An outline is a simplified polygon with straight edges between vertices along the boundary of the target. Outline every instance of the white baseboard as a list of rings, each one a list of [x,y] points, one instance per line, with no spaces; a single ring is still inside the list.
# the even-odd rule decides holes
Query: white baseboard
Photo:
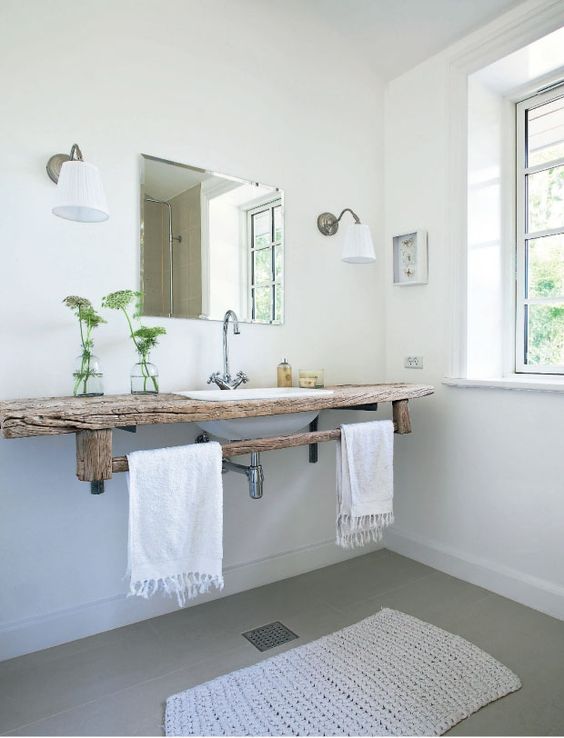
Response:
[[[111,597],[43,615],[0,624],[0,661],[43,649],[168,613],[178,609],[176,601],[160,596],[148,600],[119,594]],[[332,539],[265,558],[224,567],[225,588],[222,592],[198,598],[192,606],[291,577],[370,552],[382,547],[376,545],[364,547],[361,551],[347,551],[338,548]]]
[[[385,533],[384,546],[390,550],[418,561],[439,570],[559,619],[564,620],[564,587],[554,583],[452,548],[431,540],[409,534],[396,529],[390,529]]]

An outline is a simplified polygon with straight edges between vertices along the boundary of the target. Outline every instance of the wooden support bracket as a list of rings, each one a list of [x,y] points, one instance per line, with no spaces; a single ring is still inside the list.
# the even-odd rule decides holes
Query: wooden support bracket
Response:
[[[98,483],[92,487],[92,493],[99,493],[103,491],[103,485],[98,484],[99,483],[112,478],[112,430],[107,428],[102,430],[84,430],[76,433],[77,473],[78,480]]]
[[[392,402],[393,419],[395,427],[395,432],[399,434],[407,434],[412,432],[411,422],[408,405],[408,400],[400,400]]]

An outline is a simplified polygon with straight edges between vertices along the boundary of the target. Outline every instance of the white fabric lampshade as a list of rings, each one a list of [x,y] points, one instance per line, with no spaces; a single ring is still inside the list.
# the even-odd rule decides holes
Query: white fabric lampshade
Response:
[[[107,220],[109,216],[109,211],[100,175],[97,167],[91,163],[78,160],[73,160],[63,163],[58,180],[55,197],[55,203],[52,209],[53,214],[69,220],[84,222],[98,222]]]
[[[342,256],[342,261],[350,263],[370,263],[376,260],[375,252],[370,232],[369,226],[361,223],[353,223],[347,227],[344,236]]]

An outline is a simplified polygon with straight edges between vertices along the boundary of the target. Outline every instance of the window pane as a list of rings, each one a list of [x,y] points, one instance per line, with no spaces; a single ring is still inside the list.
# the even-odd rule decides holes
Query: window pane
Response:
[[[254,285],[269,283],[272,281],[272,248],[266,248],[254,252]]]
[[[526,363],[530,365],[564,365],[564,303],[559,305],[526,305],[527,334],[527,354]]]
[[[274,277],[275,281],[279,281],[281,278],[283,270],[283,246],[278,244],[275,248],[275,275]]]
[[[254,319],[258,321],[269,322],[272,320],[272,288],[270,287],[259,287],[253,290],[254,310]]]
[[[282,241],[283,235],[283,230],[282,207],[278,206],[274,208],[274,240],[278,242]]]
[[[528,166],[533,166],[564,157],[564,97],[528,111]]]
[[[564,166],[559,166],[527,176],[528,196],[528,232],[534,232],[564,226]]]
[[[271,210],[267,210],[252,216],[253,220],[253,225],[254,247],[259,247],[270,245],[272,237],[271,228]]]
[[[282,322],[283,316],[283,293],[282,286],[278,283],[275,287],[275,320],[278,322]]]
[[[564,235],[556,235],[528,241],[527,256],[527,273],[528,279],[527,296],[532,298],[545,297],[555,297],[564,296]]]

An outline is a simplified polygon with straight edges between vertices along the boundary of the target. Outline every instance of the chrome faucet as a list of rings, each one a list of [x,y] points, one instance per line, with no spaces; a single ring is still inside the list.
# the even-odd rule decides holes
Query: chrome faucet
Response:
[[[249,381],[247,375],[242,371],[237,372],[234,379],[231,377],[229,363],[228,338],[228,333],[229,321],[232,320],[234,336],[240,334],[238,319],[236,313],[232,310],[227,310],[224,316],[223,325],[223,374],[216,372],[211,375],[208,380],[207,384],[215,383],[221,390],[234,390],[242,384]]]

